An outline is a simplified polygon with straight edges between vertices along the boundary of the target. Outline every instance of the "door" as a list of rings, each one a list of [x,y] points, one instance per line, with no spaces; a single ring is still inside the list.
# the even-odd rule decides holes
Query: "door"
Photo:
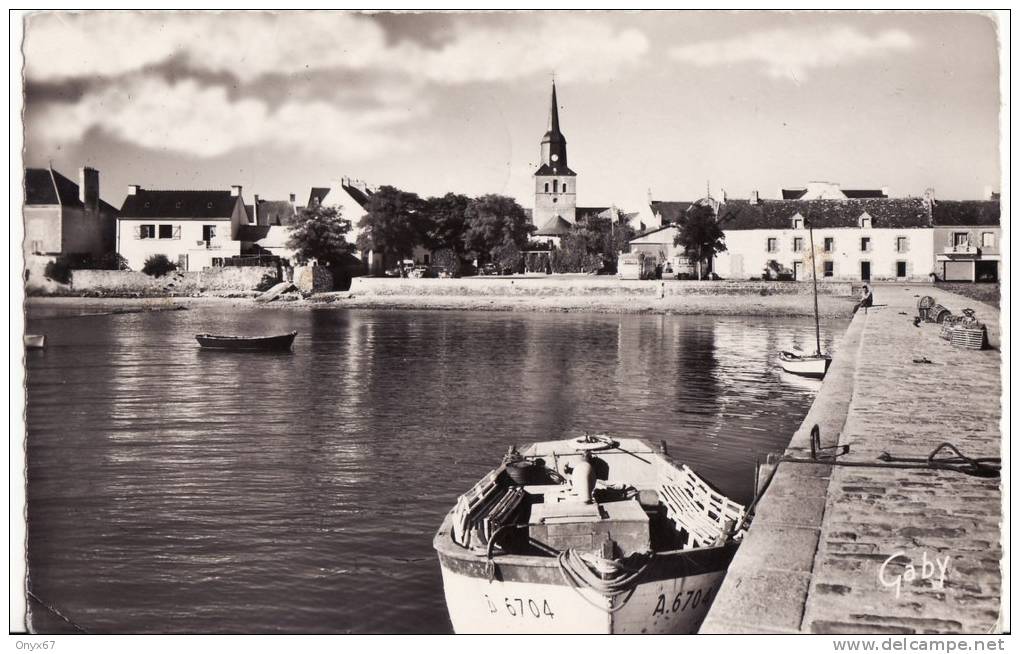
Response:
[[[870,262],[866,261],[860,262],[861,280],[864,281],[870,281]]]
[[[797,281],[803,281],[803,273],[804,265],[802,261],[794,261],[794,279]]]

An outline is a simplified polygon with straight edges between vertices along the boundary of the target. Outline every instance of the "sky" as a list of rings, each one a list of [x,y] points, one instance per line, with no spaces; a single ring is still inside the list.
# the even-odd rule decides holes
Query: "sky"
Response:
[[[547,127],[551,81],[554,75],[570,166],[577,174],[578,204],[646,211],[648,200],[690,200],[724,190],[728,197],[776,197],[779,190],[825,180],[850,188],[889,188],[894,196],[920,195],[930,186],[940,198],[980,199],[985,186],[999,187],[999,62],[995,19],[980,14],[946,13],[745,12],[304,13],[96,12],[31,14],[25,23],[25,165],[52,167],[73,178],[82,164],[100,169],[102,198],[119,207],[130,183],[154,189],[225,189],[241,183],[246,197],[307,200],[309,189],[345,176],[428,195],[503,193],[530,207],[541,138]]]

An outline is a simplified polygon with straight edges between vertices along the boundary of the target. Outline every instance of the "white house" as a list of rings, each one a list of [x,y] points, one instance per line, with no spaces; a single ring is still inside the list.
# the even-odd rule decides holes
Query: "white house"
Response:
[[[811,242],[813,236],[816,267],[819,280],[896,280],[907,281],[928,280],[932,271],[933,234],[930,201],[924,198],[889,199],[881,197],[803,200],[761,200],[754,196],[749,200],[729,200],[719,206],[718,219],[724,233],[727,250],[716,255],[712,270],[725,279],[760,279],[767,269],[776,274],[792,275],[796,280],[810,280]],[[811,233],[806,226],[809,219],[813,228]]]
[[[240,227],[249,223],[249,217],[244,205],[241,186],[232,186],[229,191],[205,190],[147,190],[132,184],[122,206],[117,223],[116,245],[118,253],[126,259],[129,267],[134,270],[141,270],[146,260],[154,254],[164,254],[182,270],[199,270],[206,267],[222,266],[225,258],[241,255],[241,242],[238,237]]]

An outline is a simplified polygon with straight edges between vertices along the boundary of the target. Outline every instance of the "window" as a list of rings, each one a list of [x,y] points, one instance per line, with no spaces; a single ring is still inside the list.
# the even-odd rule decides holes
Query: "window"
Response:
[[[989,248],[995,247],[994,233],[988,232],[984,232],[982,235],[982,247]]]
[[[824,252],[834,252],[834,237],[825,237],[824,240]]]
[[[211,260],[211,266],[214,267],[222,267],[223,265],[223,258],[217,257],[213,257]]]
[[[900,236],[896,238],[896,252],[907,252],[907,237]]]
[[[162,224],[158,226],[158,239],[173,239],[173,225],[166,224]]]
[[[865,213],[859,219],[859,227],[866,229],[870,229],[872,226],[872,219],[869,215]]]
[[[803,227],[803,218],[797,217],[796,216],[793,220],[793,228],[796,229],[802,229]]]
[[[139,238],[144,239],[151,239],[156,237],[156,227],[152,223],[147,225],[141,225],[139,229]]]
[[[862,237],[860,240],[860,251],[867,252],[871,250],[871,241],[870,237]]]
[[[549,184],[547,181],[544,186],[544,190],[547,194],[549,191]]]
[[[958,232],[953,234],[953,246],[965,246],[969,244],[969,232]]]
[[[803,238],[799,237],[795,237],[793,241],[793,248],[794,252],[799,252],[803,251]]]
[[[904,261],[896,261],[896,278],[905,278],[907,275],[907,263]]]
[[[777,238],[767,238],[767,252],[777,252]]]
[[[559,192],[558,187],[558,180],[553,180],[553,192],[555,193]]]
[[[208,242],[215,238],[216,225],[203,225],[202,239]]]
[[[833,277],[834,273],[834,266],[832,261],[824,261],[824,268],[823,277]]]
[[[567,184],[565,181],[563,184],[562,192],[566,193],[567,191]]]

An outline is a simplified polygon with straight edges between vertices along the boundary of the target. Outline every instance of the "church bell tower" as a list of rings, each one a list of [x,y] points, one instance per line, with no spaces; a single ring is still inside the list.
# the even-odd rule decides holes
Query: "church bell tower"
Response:
[[[535,199],[533,213],[533,223],[540,229],[558,217],[571,224],[576,223],[576,175],[567,165],[567,142],[560,130],[555,82],[553,81],[548,129],[541,141],[541,165],[534,174],[535,182]]]

